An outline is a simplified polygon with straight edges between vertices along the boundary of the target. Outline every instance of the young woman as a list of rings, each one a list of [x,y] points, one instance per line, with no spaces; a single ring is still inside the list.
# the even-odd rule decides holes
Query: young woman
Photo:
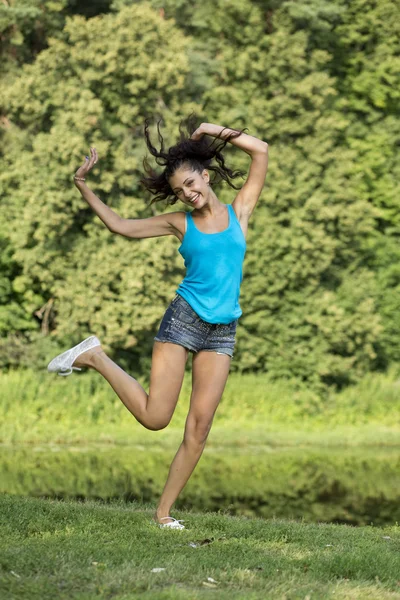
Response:
[[[95,369],[106,379],[132,415],[145,427],[152,430],[164,429],[171,420],[181,390],[188,353],[193,352],[191,400],[183,440],[171,465],[166,483],[156,510],[155,519],[162,527],[185,528],[179,521],[170,516],[170,509],[191,475],[203,452],[213,419],[227,380],[234,347],[237,322],[242,313],[239,303],[239,297],[248,223],[264,184],[268,166],[268,144],[245,133],[204,122],[197,129],[192,118],[186,120],[187,135],[180,129],[180,141],[165,152],[158,122],[158,133],[162,148],[158,152],[150,141],[147,120],[144,127],[147,146],[159,165],[163,166],[163,172],[157,175],[144,158],[144,165],[147,176],[142,179],[143,186],[156,195],[152,201],[167,200],[172,205],[178,201],[193,211],[170,212],[144,219],[123,219],[104,204],[86,185],[85,177],[98,161],[97,149],[91,148],[91,155],[74,175],[75,183],[84,198],[111,232],[131,238],[146,238],[173,234],[181,243],[178,250],[184,258],[187,272],[162,320],[154,342],[149,393],[105,354],[97,337],[92,336],[52,360],[47,367],[49,371],[67,375],[84,367]],[[237,189],[230,180],[242,174],[226,167],[222,151],[228,141],[244,151],[252,158],[248,178],[231,204],[225,205],[219,201],[211,185],[210,172],[227,182],[232,188]]]

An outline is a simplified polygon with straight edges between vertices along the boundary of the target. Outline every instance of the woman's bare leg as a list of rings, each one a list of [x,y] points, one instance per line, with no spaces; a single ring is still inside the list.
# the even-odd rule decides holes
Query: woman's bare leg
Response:
[[[192,387],[190,406],[185,428],[184,439],[171,465],[166,483],[156,511],[155,519],[163,524],[168,522],[167,518],[161,521],[161,517],[167,517],[173,504],[190,477],[203,452],[216,410],[221,398],[228,377],[231,359],[228,355],[205,351],[201,351],[193,356]]]
[[[108,357],[100,346],[81,354],[75,361],[74,366],[81,366],[95,369],[106,379],[126,407],[139,422],[145,427],[152,430],[158,430],[167,426],[172,416],[178,400],[183,380],[188,353],[187,349],[181,346],[167,342],[165,343],[156,341],[153,348],[149,395],[138,382]]]

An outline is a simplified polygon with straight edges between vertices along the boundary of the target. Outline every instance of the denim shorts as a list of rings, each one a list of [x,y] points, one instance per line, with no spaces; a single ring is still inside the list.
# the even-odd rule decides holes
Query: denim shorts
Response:
[[[188,302],[178,294],[168,307],[161,322],[158,332],[154,340],[162,342],[169,342],[183,346],[192,352],[198,352],[201,350],[214,351],[220,354],[226,354],[232,357],[235,343],[235,337],[238,319],[235,320],[228,324],[212,324],[204,321],[199,316],[191,307]]]

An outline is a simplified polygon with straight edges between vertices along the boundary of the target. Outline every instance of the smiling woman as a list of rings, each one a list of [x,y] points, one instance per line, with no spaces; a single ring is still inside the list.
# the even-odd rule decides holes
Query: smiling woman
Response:
[[[183,121],[180,128],[180,139],[177,144],[165,151],[163,138],[160,131],[160,120],[157,124],[158,135],[162,148],[158,151],[151,143],[149,133],[149,119],[145,120],[145,137],[148,149],[155,158],[157,164],[164,167],[162,174],[158,174],[152,169],[146,157],[143,162],[147,177],[142,177],[141,182],[148,191],[155,195],[151,203],[167,199],[167,204],[175,204],[178,200],[182,199],[183,191],[179,185],[175,185],[170,179],[182,166],[189,167],[192,172],[201,174],[206,169],[214,173],[214,179],[209,183],[214,184],[224,179],[233,189],[241,189],[232,184],[231,180],[244,175],[242,171],[233,171],[226,166],[222,151],[228,142],[240,136],[244,132],[221,127],[221,131],[209,142],[204,136],[206,131],[196,125],[197,120],[194,114]],[[185,134],[183,127],[188,130]],[[214,159],[218,164],[213,164]]]
[[[163,199],[174,205],[179,199],[184,205],[193,207],[193,212],[180,211],[158,215],[147,219],[122,219],[97,198],[85,184],[85,176],[98,160],[96,149],[91,149],[91,158],[75,173],[75,183],[85,199],[112,232],[131,238],[141,238],[174,235],[181,241],[179,251],[184,259],[187,273],[165,313],[154,341],[149,393],[136,381],[107,356],[97,336],[92,336],[53,359],[48,366],[49,371],[68,375],[84,366],[94,369],[105,378],[131,414],[147,429],[158,430],[166,427],[173,416],[182,386],[188,354],[193,353],[193,385],[183,441],[171,465],[168,477],[155,514],[155,519],[161,527],[183,529],[183,525],[169,515],[170,510],[192,473],[203,452],[214,417],[227,381],[235,344],[238,320],[242,313],[239,300],[248,221],[263,187],[268,164],[268,144],[242,132],[204,122],[196,128],[194,115],[186,120],[187,134],[180,128],[181,140],[165,152],[158,122],[158,131],[161,148],[158,152],[149,138],[149,121],[145,121],[145,138],[149,150],[163,170],[158,176],[144,158],[144,165],[147,175],[141,180],[145,188],[156,195],[153,202]],[[241,175],[241,171],[231,171],[225,164],[222,150],[229,141],[252,156],[249,176],[232,203],[227,206],[219,201],[211,185],[220,177],[236,190],[231,180]],[[204,135],[215,137],[214,141],[208,142]],[[210,182],[210,172],[215,175]]]

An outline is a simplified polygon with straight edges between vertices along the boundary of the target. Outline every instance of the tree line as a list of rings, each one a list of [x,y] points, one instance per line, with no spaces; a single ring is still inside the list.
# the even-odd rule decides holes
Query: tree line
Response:
[[[327,386],[341,388],[356,382],[367,372],[386,370],[391,362],[400,362],[400,214],[397,195],[400,170],[398,161],[400,73],[398,3],[394,0],[231,0],[209,0],[100,1],[85,7],[73,1],[8,0],[0,4],[1,59],[0,120],[0,186],[2,214],[0,229],[0,368],[42,367],[55,350],[76,343],[84,335],[97,334],[114,359],[132,371],[145,372],[150,366],[153,339],[162,315],[184,273],[176,237],[129,240],[111,234],[86,204],[73,184],[72,177],[93,144],[101,159],[89,178],[90,189],[124,218],[143,218],[178,207],[149,206],[149,198],[139,183],[146,150],[143,133],[144,118],[162,119],[167,144],[177,142],[179,121],[194,110],[200,120],[235,128],[248,127],[248,132],[268,142],[270,159],[266,184],[251,220],[240,303],[242,310],[232,371],[268,373],[275,378],[294,378],[300,384],[322,390]],[[249,156],[232,146],[226,148],[226,161],[232,168],[249,169]],[[235,191],[223,184],[214,189],[222,202],[233,202]]]

